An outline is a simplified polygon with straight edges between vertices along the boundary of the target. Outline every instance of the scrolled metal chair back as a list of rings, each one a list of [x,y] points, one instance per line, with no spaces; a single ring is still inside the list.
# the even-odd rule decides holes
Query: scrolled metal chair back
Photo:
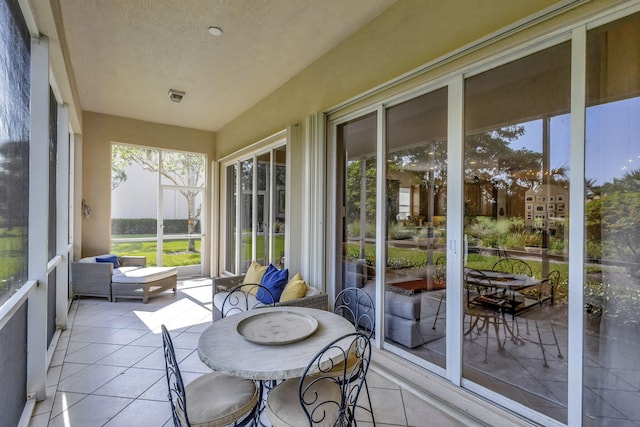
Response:
[[[269,306],[275,306],[275,300],[271,291],[265,286],[258,284],[246,284],[242,285],[238,285],[230,289],[222,304],[221,311],[221,316],[226,317],[230,315],[244,312],[258,307]],[[267,303],[251,298],[251,294],[261,299],[268,301]]]
[[[190,423],[188,417],[186,409],[186,397],[185,388],[179,368],[171,338],[165,325],[162,325],[162,334],[168,390],[168,398],[171,405],[172,417],[175,427],[190,427]]]
[[[371,344],[369,336],[360,331],[343,336],[333,341],[324,348],[314,357],[305,370],[300,380],[298,389],[300,402],[309,422],[309,426],[320,424],[341,427],[351,426],[354,422],[358,398],[364,384],[371,357]],[[341,363],[351,357],[352,363]],[[326,393],[327,389],[336,391],[340,393]],[[340,366],[340,374],[336,376],[336,370]]]
[[[375,331],[375,305],[370,295],[360,288],[348,287],[339,292],[335,299],[334,308],[334,313],[338,314],[354,324],[357,330],[361,328],[370,339]]]
[[[434,278],[442,281],[446,281],[446,257],[444,256],[441,256],[437,257],[434,263]]]
[[[530,265],[524,261],[519,259],[504,258],[497,261],[494,265],[492,269],[494,271],[506,272],[507,273],[521,274],[529,276],[532,276],[532,269]]]

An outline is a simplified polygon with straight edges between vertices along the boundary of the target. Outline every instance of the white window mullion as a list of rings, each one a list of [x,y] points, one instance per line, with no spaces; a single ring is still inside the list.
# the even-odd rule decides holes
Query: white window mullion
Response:
[[[257,260],[257,226],[258,216],[257,212],[258,200],[258,187],[257,183],[258,169],[258,158],[255,154],[252,159],[253,164],[252,177],[252,188],[251,192],[252,204],[251,231],[251,260]]]
[[[29,161],[29,264],[28,271],[29,279],[38,281],[38,288],[30,295],[27,325],[27,393],[29,397],[34,397],[38,400],[44,400],[46,396],[47,342],[47,305],[48,223],[49,201],[49,120],[48,39],[44,37],[31,39],[31,64],[30,107],[31,119]]]
[[[457,386],[461,385],[463,308],[462,278],[464,254],[463,215],[464,211],[463,190],[464,120],[464,77],[460,75],[451,80],[448,87],[447,174],[447,241],[446,257],[447,263],[447,282],[453,286],[446,286],[446,378]]]
[[[274,233],[273,233],[275,221],[275,211],[276,207],[275,200],[275,196],[277,191],[276,180],[276,149],[272,148],[270,151],[269,182],[266,189],[269,196],[267,201],[269,208],[268,226],[265,228],[263,224],[263,234],[267,240],[268,254],[268,260],[274,260],[276,255],[274,252]]]
[[[585,216],[584,200],[585,190],[585,123],[586,87],[586,30],[584,26],[574,29],[572,38],[571,121],[570,166],[570,181],[569,211],[571,215],[569,230],[570,245],[569,252],[569,275],[568,364],[568,425],[582,425],[583,357],[583,287],[585,230],[584,226]]]
[[[385,276],[387,259],[386,238],[386,197],[387,193],[386,176],[386,151],[387,151],[385,110],[383,106],[377,108],[377,162],[376,166],[377,170],[376,189],[376,241],[375,245],[376,249],[376,271],[379,272],[376,276],[376,299],[377,303],[375,309],[376,320],[375,343],[376,347],[380,348],[384,338],[382,333],[385,329],[385,321],[384,317],[385,309]],[[366,222],[361,224],[361,228],[366,228]],[[346,171],[344,180],[346,180]]]
[[[225,270],[224,266],[220,264],[220,252],[221,246],[217,243],[222,239],[224,239],[225,233],[221,233],[221,229],[215,224],[220,224],[222,220],[219,210],[222,204],[220,202],[221,198],[221,194],[226,197],[228,187],[225,179],[220,179],[220,163],[216,161],[211,161],[211,177],[209,190],[210,198],[209,224],[212,226],[207,229],[201,229],[203,236],[208,236],[207,243],[210,253],[209,270],[204,269],[204,263],[202,263],[203,269],[202,274],[212,277],[220,276],[221,271]],[[219,182],[224,182],[224,188],[219,185]],[[229,225],[225,217],[225,227]],[[226,247],[227,242],[223,243]]]
[[[70,152],[69,123],[69,110],[67,104],[58,104],[57,142],[57,158],[56,191],[57,209],[56,216],[57,226],[56,230],[57,234],[56,253],[62,256],[62,262],[56,267],[56,326],[62,329],[67,329],[68,313],[68,296],[69,235],[69,204],[70,172],[69,156]]]
[[[163,160],[162,151],[158,150],[158,161],[157,184],[157,198],[158,202],[157,209],[157,231],[156,244],[157,248],[156,250],[157,266],[162,266],[163,237],[164,234],[163,229],[163,191],[162,184],[161,171],[163,167]]]
[[[241,217],[242,219],[241,206],[242,208],[241,200],[243,196],[241,179],[242,177],[241,171],[242,161],[236,161],[236,172],[235,170],[236,178],[236,196],[235,201],[236,205],[235,214],[235,224],[236,230],[235,237],[236,243],[235,270],[236,274],[240,274],[241,270],[242,239],[242,224]]]

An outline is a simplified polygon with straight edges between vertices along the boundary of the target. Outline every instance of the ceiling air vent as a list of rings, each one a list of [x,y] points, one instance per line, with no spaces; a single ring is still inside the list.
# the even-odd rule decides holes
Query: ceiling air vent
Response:
[[[181,91],[173,90],[175,89],[170,89],[168,93],[169,98],[174,102],[178,102],[177,103],[181,102],[186,93]]]

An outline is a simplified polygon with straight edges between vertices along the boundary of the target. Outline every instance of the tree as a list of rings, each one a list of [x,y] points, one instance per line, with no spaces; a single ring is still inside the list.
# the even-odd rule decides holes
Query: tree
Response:
[[[613,182],[604,184],[599,190],[600,196],[595,197],[586,204],[586,222],[588,227],[595,230],[593,235],[600,236],[603,246],[602,258],[611,258],[628,263],[627,270],[632,277],[640,277],[640,208],[640,170],[628,171],[622,178],[614,178]]]
[[[173,184],[186,199],[188,212],[188,236],[195,234],[196,227],[200,220],[201,206],[196,206],[197,196],[202,192],[192,188],[202,188],[206,179],[205,172],[205,156],[200,154],[171,152],[162,152],[161,167],[159,157],[159,151],[151,149],[146,149],[121,145],[113,145],[112,150],[111,186],[113,191],[123,182],[127,180],[126,167],[132,164],[137,164],[145,170],[161,174],[163,181],[167,180]],[[195,240],[189,237],[188,242],[188,252],[195,252]]]

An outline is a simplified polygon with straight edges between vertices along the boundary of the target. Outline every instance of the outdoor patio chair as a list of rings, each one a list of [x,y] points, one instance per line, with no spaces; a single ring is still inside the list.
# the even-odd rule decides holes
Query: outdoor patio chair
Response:
[[[469,268],[465,268],[464,275],[464,292],[463,296],[464,300],[463,308],[465,317],[469,317],[469,327],[463,334],[473,340],[473,335],[475,332],[478,337],[483,334],[485,335],[485,364],[488,360],[488,355],[489,333],[492,325],[494,330],[498,347],[498,351],[503,351],[509,333],[513,339],[515,339],[514,332],[508,325],[504,316],[503,301],[492,296],[487,296],[487,290],[492,288],[490,279],[479,270]],[[502,326],[504,337],[501,342],[500,331]],[[478,282],[482,282],[483,286],[476,285]]]
[[[493,266],[492,271],[498,271],[508,273],[521,274],[529,276],[533,276],[532,269],[530,265],[524,261],[519,259],[509,258],[502,258],[496,262]]]
[[[548,313],[542,312],[542,307],[545,302],[549,301],[552,307],[554,303],[555,290],[559,284],[561,276],[559,270],[552,270],[534,291],[538,300],[537,304],[524,311],[517,314],[517,320],[524,319],[526,329],[524,339],[528,341],[539,345],[542,353],[544,363],[543,367],[549,367],[545,347],[551,345],[555,345],[557,352],[557,357],[563,360],[563,355],[560,348],[555,330],[552,321],[548,319]],[[547,323],[551,331],[554,343],[544,343],[542,336],[540,324],[542,322]],[[527,338],[530,334],[529,321],[533,321],[536,330],[538,341]]]
[[[446,256],[439,256],[434,263],[434,268],[433,279],[446,283]],[[446,289],[441,292],[441,293],[433,324],[432,329],[434,330],[436,329],[436,325],[443,302],[446,301]]]
[[[265,286],[258,284],[245,284],[243,285],[238,285],[230,289],[222,304],[221,311],[221,316],[226,317],[230,315],[241,313],[259,307],[275,307],[275,300],[271,291]]]
[[[348,287],[339,292],[335,300],[333,312],[345,318],[355,325],[356,331],[360,331],[366,335],[371,340],[375,331],[375,305],[370,295],[360,288]],[[365,377],[364,384],[369,406],[369,408],[362,408],[371,414],[372,420],[375,426],[375,421],[373,413],[369,389]],[[348,365],[352,365],[359,362],[355,354],[350,353],[345,361]],[[340,376],[344,368],[344,362],[342,363],[337,363],[332,371]],[[356,382],[360,380],[357,376],[352,378],[345,378],[349,382]],[[347,372],[355,372],[353,366],[347,366]]]
[[[318,427],[349,426],[355,424],[355,416],[356,404],[368,370],[371,356],[371,345],[369,337],[362,330],[341,337],[327,345],[310,361],[301,378],[287,380],[275,387],[268,395],[266,405],[267,417],[274,427],[294,427],[311,426]],[[335,360],[344,360],[349,357],[353,357],[354,363],[340,364],[342,368],[338,376],[335,371]],[[355,379],[350,381],[344,379]]]
[[[199,426],[214,427],[231,425],[236,426],[244,426],[252,422],[257,423],[257,411],[258,405],[261,400],[260,390],[253,381],[215,372],[203,375],[195,379],[185,386],[181,374],[170,335],[165,325],[161,325],[168,390],[168,397],[171,407],[173,423],[175,427],[194,427]]]

